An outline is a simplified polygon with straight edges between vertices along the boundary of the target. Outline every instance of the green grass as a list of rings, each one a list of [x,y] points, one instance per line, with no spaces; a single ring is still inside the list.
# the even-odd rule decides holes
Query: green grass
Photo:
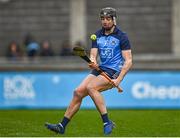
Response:
[[[0,110],[0,137],[13,136],[22,137],[31,136],[38,136],[49,137],[62,136],[71,137],[69,136],[84,137],[91,136],[96,137],[100,136],[103,137],[102,124],[100,116],[96,110],[80,110],[72,120],[67,127],[65,135],[59,135],[49,131],[44,127],[44,122],[57,123],[64,113],[64,110]],[[114,137],[132,137],[130,136],[137,137],[158,137],[175,137],[180,136],[180,110],[109,110],[109,115],[112,120],[116,123],[116,127],[113,131],[113,133],[109,136]]]

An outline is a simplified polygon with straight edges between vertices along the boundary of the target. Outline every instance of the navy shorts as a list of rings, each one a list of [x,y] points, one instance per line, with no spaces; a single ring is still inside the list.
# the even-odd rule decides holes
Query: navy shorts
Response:
[[[100,67],[100,69],[108,75],[111,79],[115,79],[119,76],[120,72],[118,72],[115,70],[108,68],[102,67],[104,68]],[[96,76],[100,75],[100,72],[96,71],[98,70],[93,69],[90,74],[92,74]]]

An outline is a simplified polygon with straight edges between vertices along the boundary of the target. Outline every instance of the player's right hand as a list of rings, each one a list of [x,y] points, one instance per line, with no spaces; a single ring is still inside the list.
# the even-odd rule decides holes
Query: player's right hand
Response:
[[[93,62],[92,62],[88,64],[89,66],[89,68],[93,69],[97,69],[98,68],[98,64],[97,64]]]

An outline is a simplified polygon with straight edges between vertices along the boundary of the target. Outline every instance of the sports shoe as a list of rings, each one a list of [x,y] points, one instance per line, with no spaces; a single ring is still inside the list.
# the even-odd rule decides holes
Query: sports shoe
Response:
[[[52,131],[60,134],[64,134],[65,130],[61,123],[57,124],[53,124],[45,123],[46,128]]]
[[[106,123],[104,123],[104,134],[106,135],[111,134],[113,128],[115,128],[115,123],[111,121],[110,121]]]

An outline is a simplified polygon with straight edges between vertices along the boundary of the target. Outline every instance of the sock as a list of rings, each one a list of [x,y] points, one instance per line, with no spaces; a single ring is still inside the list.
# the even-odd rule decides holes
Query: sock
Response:
[[[107,122],[109,122],[108,116],[107,112],[106,114],[101,115],[104,125],[106,125]]]
[[[65,116],[61,122],[62,126],[65,128],[68,123],[69,123],[70,119],[69,119],[66,117]]]

